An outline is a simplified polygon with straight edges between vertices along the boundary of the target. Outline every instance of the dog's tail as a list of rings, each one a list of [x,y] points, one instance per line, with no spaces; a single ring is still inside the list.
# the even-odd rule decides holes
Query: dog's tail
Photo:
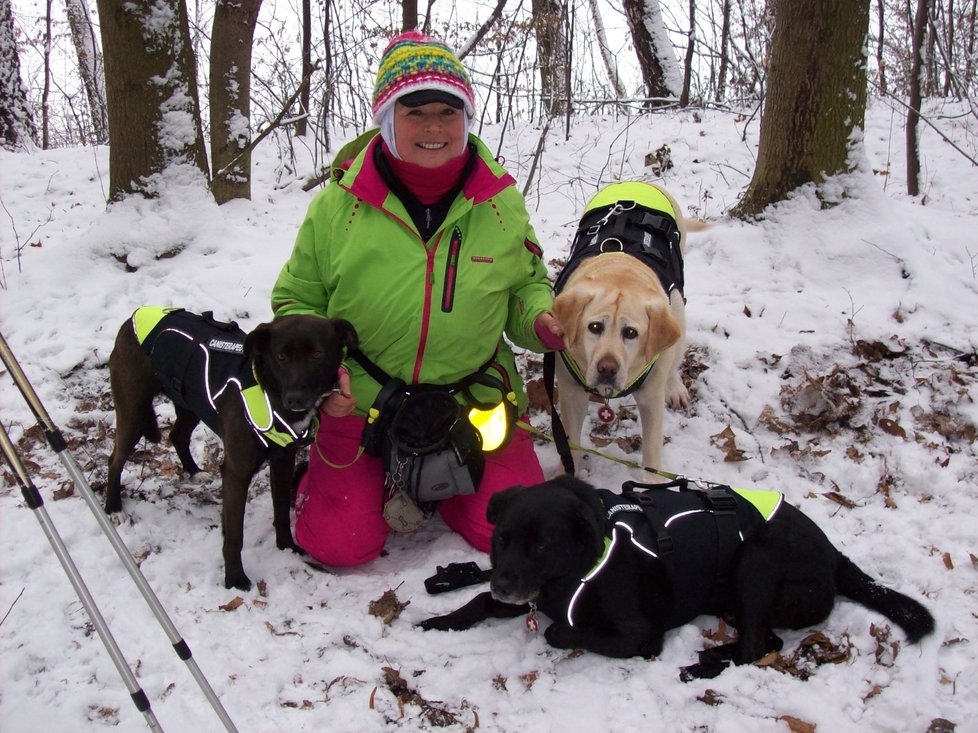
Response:
[[[840,559],[836,574],[838,592],[848,598],[887,617],[902,628],[909,642],[914,643],[933,632],[935,625],[933,616],[922,604],[899,592],[880,585],[859,568],[844,555],[840,555]]]
[[[161,442],[162,436],[155,411],[151,403],[147,410],[141,418],[140,426],[142,435],[150,442],[155,444]]]

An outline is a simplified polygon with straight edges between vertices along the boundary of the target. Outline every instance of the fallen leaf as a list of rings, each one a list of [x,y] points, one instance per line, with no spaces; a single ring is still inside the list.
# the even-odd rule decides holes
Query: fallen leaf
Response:
[[[835,491],[830,492],[823,492],[822,496],[849,509],[856,508],[856,504],[840,493]]]
[[[944,565],[945,565],[946,569],[951,570],[955,569],[949,552],[945,552],[942,557]]]
[[[711,444],[720,449],[724,453],[724,462],[737,462],[747,460],[746,454],[736,447],[736,438],[732,429],[729,425],[722,431],[714,435],[710,436]]]
[[[410,601],[403,603],[399,601],[394,590],[388,589],[378,600],[372,601],[368,604],[368,610],[370,614],[381,619],[385,625],[388,625],[394,620],[399,617],[401,613],[410,603]]]
[[[241,596],[237,596],[227,603],[219,606],[220,610],[230,612],[235,610],[244,604],[244,600]]]
[[[895,421],[888,418],[881,418],[877,423],[881,430],[890,435],[905,439],[906,437],[906,431]]]
[[[816,727],[814,724],[806,722],[792,716],[784,715],[778,718],[779,721],[785,722],[793,733],[815,733]]]
[[[696,698],[699,701],[711,706],[718,706],[724,702],[724,696],[712,689],[707,689],[704,693]]]

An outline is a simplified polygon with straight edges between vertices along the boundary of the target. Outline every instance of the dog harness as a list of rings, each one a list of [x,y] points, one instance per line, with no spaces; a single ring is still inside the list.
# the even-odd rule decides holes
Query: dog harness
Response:
[[[593,592],[593,583],[617,552],[638,552],[662,561],[673,592],[673,605],[665,628],[675,628],[712,609],[720,609],[735,549],[774,516],[783,501],[783,494],[771,491],[734,489],[724,486],[705,491],[688,489],[677,491],[671,489],[671,484],[628,484],[624,485],[646,487],[643,492],[625,491],[621,495],[602,489],[597,491],[606,510],[607,526],[604,551],[592,570],[582,579],[567,608],[567,623],[573,627],[576,605],[585,594]]]
[[[681,248],[681,233],[676,222],[676,212],[666,196],[655,187],[639,182],[625,182],[608,186],[593,197],[588,203],[576,234],[567,264],[554,283],[554,294],[560,293],[575,270],[587,259],[606,253],[623,253],[633,256],[656,273],[668,297],[675,289],[684,297],[684,269]],[[657,361],[657,356],[614,397],[622,397],[632,393],[642,385]],[[586,383],[580,368],[566,349],[560,352],[561,358],[577,382],[589,393],[596,394]]]
[[[145,306],[136,310],[132,317],[134,330],[141,347],[150,359],[154,372],[163,384],[165,393],[176,404],[195,413],[206,425],[219,435],[220,422],[215,402],[229,387],[239,391],[247,421],[265,448],[271,443],[283,447],[296,443],[308,444],[315,435],[315,422],[299,433],[274,410],[268,397],[256,378],[251,361],[244,353],[245,334],[236,324],[216,321],[210,311],[199,316],[179,308]]]

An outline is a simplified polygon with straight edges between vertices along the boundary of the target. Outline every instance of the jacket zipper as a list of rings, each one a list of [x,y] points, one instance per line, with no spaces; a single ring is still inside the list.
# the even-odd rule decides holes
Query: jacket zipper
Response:
[[[412,376],[412,383],[419,383],[421,371],[426,344],[431,313],[434,278],[434,267],[436,250],[443,234],[439,234],[430,248],[426,247],[427,259],[425,275],[425,289],[420,336],[417,354]]]
[[[451,312],[453,307],[458,268],[458,261],[462,240],[462,235],[459,228],[455,227],[453,231],[450,243],[446,267],[441,308],[442,312],[446,313]]]

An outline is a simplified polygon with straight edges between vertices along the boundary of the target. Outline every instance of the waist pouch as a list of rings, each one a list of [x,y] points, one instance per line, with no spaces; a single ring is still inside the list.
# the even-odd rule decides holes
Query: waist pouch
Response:
[[[384,516],[390,526],[397,531],[408,532],[418,528],[424,516],[432,514],[439,501],[455,496],[475,493],[481,481],[485,465],[484,453],[501,449],[509,440],[516,415],[516,396],[503,382],[485,372],[492,360],[458,382],[446,385],[424,384],[408,384],[385,373],[357,349],[348,353],[381,385],[381,389],[369,410],[361,441],[364,453],[384,459],[386,494]],[[474,424],[471,417],[482,409],[497,414],[501,408],[506,416],[502,421],[505,435],[491,430],[484,424]],[[482,403],[475,399],[470,390],[476,383],[499,391],[501,401],[496,405]],[[455,396],[465,396],[464,404]]]
[[[437,390],[406,392],[391,418],[381,450],[390,494],[401,489],[428,514],[433,508],[433,503],[454,496],[474,493],[480,483],[484,469],[481,437],[464,413],[464,409],[449,392]]]

